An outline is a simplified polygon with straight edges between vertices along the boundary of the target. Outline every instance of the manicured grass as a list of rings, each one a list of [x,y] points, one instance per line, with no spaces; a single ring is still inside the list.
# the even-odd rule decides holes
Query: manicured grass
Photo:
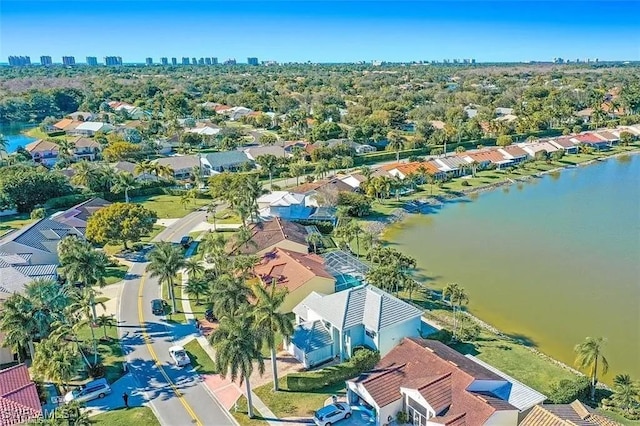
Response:
[[[226,209],[215,213],[215,222],[217,224],[241,224],[242,220],[237,213],[230,209]],[[208,218],[208,223],[214,223],[211,213]]]
[[[188,353],[191,360],[191,364],[199,374],[216,374],[219,372],[216,368],[215,363],[195,338],[183,346]]]
[[[551,385],[563,379],[575,378],[574,374],[531,350],[525,346],[510,339],[502,337],[483,329],[478,339],[474,342],[455,344],[454,348],[464,354],[471,354],[499,369],[509,375],[544,394],[549,395]],[[420,306],[428,309],[427,317],[445,325],[448,329],[452,329],[452,314],[447,305],[437,300],[427,299],[423,292],[413,292],[413,301]],[[408,300],[407,294],[400,292],[400,298]]]
[[[175,195],[163,194],[161,195],[145,196],[132,198],[132,202],[141,204],[146,208],[154,211],[158,214],[158,219],[177,218],[181,218],[198,208],[205,206],[211,202],[211,200],[198,198],[194,200],[185,208],[181,202],[181,197]]]
[[[119,266],[114,266],[106,268],[105,282],[107,286],[108,285],[116,283],[123,280],[128,270],[127,266],[121,265],[117,265]]]
[[[256,417],[250,420],[248,416],[247,405],[247,400],[245,396],[241,396],[238,400],[236,405],[236,409],[232,408],[230,411],[231,414],[235,419],[241,426],[264,426],[269,425],[267,421],[263,419],[254,407],[254,412]]]
[[[621,415],[608,410],[598,409],[595,410],[601,413],[605,416],[610,418],[626,426],[639,426],[640,424],[640,420],[631,420],[627,419]]]
[[[265,403],[270,410],[280,418],[287,417],[311,417],[314,411],[324,406],[324,402],[333,395],[341,395],[345,394],[345,386],[343,382],[314,391],[310,392],[298,392],[288,391],[286,387],[286,378],[279,379],[281,391],[273,391],[273,383],[268,383],[252,390]]]
[[[96,425],[101,426],[130,426],[134,425],[155,426],[160,426],[160,422],[159,422],[150,408],[143,406],[142,407],[128,408],[130,409],[121,408],[113,410],[91,417],[91,422]]]
[[[10,216],[0,216],[0,236],[1,236],[15,229],[19,229],[28,224],[32,223],[34,220],[30,218],[30,214],[23,214],[16,215]]]
[[[50,137],[47,133],[43,131],[38,127],[34,127],[24,132],[23,133],[31,137],[38,139],[46,139]]]
[[[117,333],[117,327],[113,326],[106,328],[107,334],[107,340],[104,339],[104,332],[102,327],[98,327],[94,328],[95,335],[98,340],[98,359],[105,367],[105,377],[111,384],[124,374],[123,365],[124,359]],[[83,347],[92,349],[91,331],[87,325],[79,330],[78,335],[79,339],[83,342]],[[90,362],[93,362],[93,354],[85,353]]]
[[[275,338],[275,343],[276,351],[278,351],[282,348],[283,342],[283,337],[280,333],[276,333]],[[261,353],[264,358],[270,359],[271,355],[271,351],[269,346],[265,343],[264,343],[261,349]]]
[[[182,286],[181,282],[182,278],[182,274],[178,273],[175,278],[175,282],[179,284],[173,287],[178,312],[171,312],[168,316],[168,320],[173,322],[182,324],[186,322],[186,318],[184,312],[182,312]],[[168,284],[165,282],[163,282],[161,290],[161,299],[166,300],[170,309],[172,306],[168,289]]]

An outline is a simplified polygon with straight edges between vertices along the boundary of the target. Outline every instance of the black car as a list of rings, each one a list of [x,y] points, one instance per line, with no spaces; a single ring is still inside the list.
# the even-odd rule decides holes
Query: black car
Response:
[[[188,248],[193,240],[193,238],[189,236],[183,236],[180,241],[180,245],[184,248]]]
[[[205,311],[205,319],[210,322],[214,322],[218,320],[217,319],[213,312],[213,309],[210,308]]]
[[[165,303],[163,300],[159,299],[155,299],[151,301],[152,309],[152,313],[155,315],[163,315],[165,312]]]

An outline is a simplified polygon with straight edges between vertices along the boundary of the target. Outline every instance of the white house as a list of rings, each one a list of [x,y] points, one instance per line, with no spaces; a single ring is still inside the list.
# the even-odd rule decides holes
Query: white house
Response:
[[[409,338],[405,338],[393,349],[369,372],[346,382],[348,402],[353,405],[364,405],[374,408],[375,425],[389,424],[401,412],[407,413],[410,424],[424,426],[456,425],[479,426],[517,426],[520,415],[545,400],[546,396],[513,379],[496,369],[472,357],[467,357],[438,341]]]
[[[263,195],[257,199],[260,216],[265,217],[277,217],[290,220],[295,219],[307,219],[313,212],[313,207],[307,205],[307,200],[304,194],[295,193],[287,191],[272,191],[271,193]]]
[[[296,316],[296,325],[287,350],[308,368],[337,357],[343,360],[350,358],[355,347],[365,346],[378,351],[383,357],[406,337],[415,337],[419,335],[422,311],[375,287],[368,285],[362,285],[328,295],[313,292],[292,310]]]
[[[107,132],[113,129],[113,126],[107,123],[101,122],[97,122],[87,121],[80,124],[72,130],[68,131],[69,134],[72,134],[84,136],[94,136],[98,132]]]

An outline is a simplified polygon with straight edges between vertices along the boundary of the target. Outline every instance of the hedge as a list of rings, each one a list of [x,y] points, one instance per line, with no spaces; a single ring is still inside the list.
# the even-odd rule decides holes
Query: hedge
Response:
[[[311,220],[305,220],[299,219],[301,220],[292,220],[300,225],[307,226],[316,226],[321,234],[327,235],[333,233],[334,226],[331,222],[327,221]]]
[[[308,372],[292,373],[286,376],[286,384],[289,391],[305,392],[317,390],[341,382],[370,370],[379,362],[380,358],[379,352],[364,348],[359,349],[355,349],[352,357],[346,362],[330,367],[315,371]]]
[[[83,202],[97,195],[92,193],[83,193],[79,194],[74,194],[58,197],[52,198],[47,201],[44,206],[47,210],[65,209],[73,206]]]
[[[380,162],[387,161],[391,161],[396,159],[396,151],[381,151],[377,152],[354,157],[354,166],[359,166],[369,164],[374,164]],[[402,159],[410,157],[410,156],[425,155],[429,154],[431,147],[426,148],[422,148],[406,150],[399,151],[399,157]]]

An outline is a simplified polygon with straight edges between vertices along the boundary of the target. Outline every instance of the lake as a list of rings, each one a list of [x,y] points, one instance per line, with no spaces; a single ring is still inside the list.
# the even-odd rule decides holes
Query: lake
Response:
[[[7,152],[10,153],[14,152],[20,146],[24,147],[25,146],[36,139],[23,134],[21,132],[26,129],[33,127],[33,125],[29,125],[22,123],[14,123],[10,124],[0,124],[0,132],[8,141]]]
[[[384,236],[390,244],[416,258],[423,278],[429,287],[441,288],[449,282],[457,282],[466,289],[470,299],[469,310],[478,317],[508,334],[525,338],[540,351],[573,366],[575,357],[573,347],[587,336],[602,336],[608,339],[604,353],[610,364],[610,371],[603,380],[610,383],[616,373],[627,373],[640,380],[640,154],[562,171],[558,174],[545,176],[530,183],[520,184],[479,194],[472,199],[449,203],[432,215],[415,215],[391,227]]]

